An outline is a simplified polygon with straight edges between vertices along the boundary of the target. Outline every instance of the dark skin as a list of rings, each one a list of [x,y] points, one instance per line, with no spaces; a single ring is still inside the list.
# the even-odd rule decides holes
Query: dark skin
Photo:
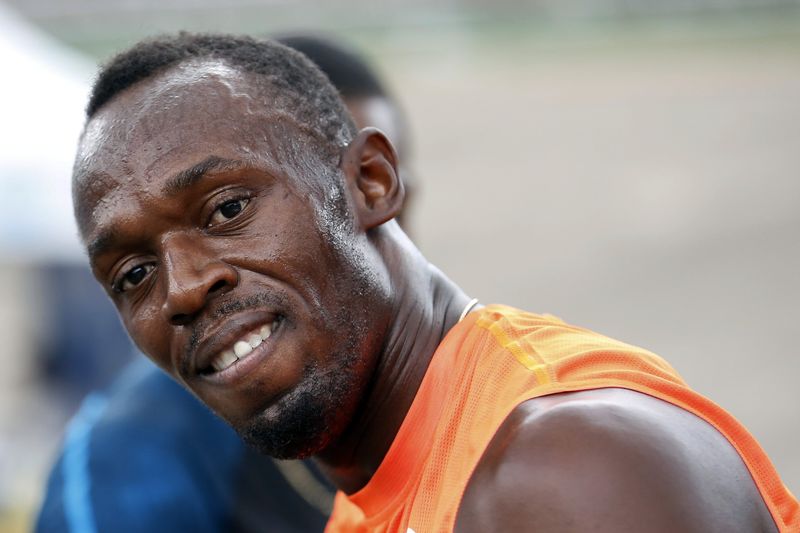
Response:
[[[95,276],[108,291],[134,341],[152,359],[242,433],[254,427],[285,436],[266,445],[275,455],[315,455],[339,488],[351,494],[364,486],[379,467],[411,404],[435,350],[470,298],[424,258],[393,221],[404,203],[395,149],[379,129],[362,129],[342,151],[335,167],[321,156],[317,139],[287,111],[266,108],[251,77],[212,59],[181,64],[131,87],[106,104],[87,125],[76,162],[75,185],[76,212]],[[750,479],[730,445],[707,424],[664,403],[639,394],[596,391],[555,396],[527,402],[516,409],[489,446],[467,488],[456,528],[461,531],[540,531],[677,531],[672,526],[698,520],[702,531],[737,531],[775,531]],[[247,357],[222,371],[210,371],[210,361],[244,334],[267,324],[273,333]],[[608,503],[633,502],[631,513],[614,513],[600,505],[576,505],[602,492]],[[310,423],[294,432],[287,430],[298,416]],[[331,176],[340,176],[342,188],[330,187]],[[713,473],[713,482],[703,483],[703,473]],[[676,445],[685,446],[685,454],[672,453]],[[711,514],[708,505],[727,503]],[[331,206],[341,192],[341,209]]]
[[[742,460],[727,440],[705,421],[678,407],[639,393],[622,389],[602,389],[553,395],[522,403],[505,421],[486,450],[464,494],[455,530],[464,533],[491,531],[594,532],[645,531],[649,533],[773,532],[778,531]]]
[[[330,220],[322,178],[300,174],[295,154],[278,151],[275,143],[291,134],[304,144],[312,144],[286,114],[252,108],[247,77],[215,62],[181,67],[124,91],[89,122],[78,156],[76,186],[78,219],[95,275],[112,297],[132,338],[147,355],[239,430],[256,416],[276,424],[291,414],[302,394],[321,394],[321,400],[339,402],[326,419],[317,439],[301,445],[300,454],[317,453],[339,485],[353,492],[365,484],[381,461],[414,396],[434,350],[469,298],[420,255],[393,220],[404,200],[395,151],[382,132],[363,129],[343,152],[341,167],[346,205],[345,220]],[[277,318],[273,334],[259,351],[225,375],[203,373],[209,358],[248,330]],[[234,163],[218,167],[176,193],[173,178],[211,156]],[[240,213],[226,221],[220,206],[241,197],[248,198]],[[268,301],[223,317],[224,309],[265,295]],[[340,380],[343,353],[356,361],[346,379]],[[339,391],[337,399],[325,396],[329,390]]]
[[[415,176],[408,164],[409,141],[404,118],[393,102],[386,98],[378,96],[366,96],[364,97],[344,97],[344,102],[355,123],[359,127],[374,126],[383,132],[391,142],[395,149],[398,156],[398,174],[403,184],[404,194],[403,208],[395,218],[405,232],[410,234],[408,225],[409,213],[412,209],[416,195],[418,184]]]

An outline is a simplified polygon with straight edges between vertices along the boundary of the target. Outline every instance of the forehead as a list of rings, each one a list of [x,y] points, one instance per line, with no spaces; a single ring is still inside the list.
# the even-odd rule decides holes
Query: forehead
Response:
[[[137,83],[118,94],[100,110],[88,123],[80,146],[77,163],[80,168],[91,168],[94,163],[107,165],[115,161],[108,156],[114,156],[122,160],[126,154],[136,150],[146,155],[149,149],[166,150],[179,148],[186,143],[194,144],[209,139],[216,132],[229,137],[238,130],[224,130],[220,132],[217,128],[247,120],[270,118],[270,111],[266,105],[255,105],[262,100],[258,85],[248,76],[219,61],[186,62]],[[153,160],[164,156],[163,152],[144,159],[141,163],[153,164]],[[128,161],[128,165],[135,165],[138,161]],[[240,136],[239,142],[246,140]]]
[[[80,144],[75,166],[74,199],[79,225],[84,236],[93,224],[110,208],[132,194],[157,188],[164,180],[212,156],[246,162],[277,174],[290,174],[301,166],[297,160],[298,153],[313,150],[294,117],[277,105],[270,105],[276,100],[256,77],[216,60],[185,62],[127,88],[102,107],[88,123]]]

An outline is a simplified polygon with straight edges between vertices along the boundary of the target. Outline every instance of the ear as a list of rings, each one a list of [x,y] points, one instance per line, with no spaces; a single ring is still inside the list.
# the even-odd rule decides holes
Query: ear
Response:
[[[395,217],[401,212],[404,198],[404,189],[397,170],[398,163],[396,151],[390,142],[380,130],[368,126],[360,131],[344,151],[342,162],[342,169],[355,205],[355,212],[361,226],[366,230],[376,227]]]

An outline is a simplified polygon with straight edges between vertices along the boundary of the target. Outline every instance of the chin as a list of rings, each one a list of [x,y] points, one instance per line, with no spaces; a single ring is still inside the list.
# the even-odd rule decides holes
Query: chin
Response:
[[[303,392],[296,399],[298,405],[293,405],[288,409],[282,409],[277,418],[262,412],[245,425],[235,428],[244,441],[261,453],[279,459],[299,459],[308,457],[322,450],[329,444],[333,437],[325,407],[315,401],[311,394]]]
[[[253,417],[243,424],[235,424],[234,428],[245,442],[261,453],[279,459],[302,459],[321,452],[342,434],[354,409],[351,399],[356,397],[358,392],[355,376],[355,358],[351,357],[338,358],[340,365],[335,373],[319,373],[316,367],[307,368],[306,377],[302,385]]]
[[[347,331],[325,358],[307,357],[306,360],[325,362],[308,364],[304,369],[302,378],[295,388],[271,404],[266,406],[247,419],[231,423],[243,440],[259,452],[280,459],[299,459],[318,454],[337,442],[350,425],[362,401],[380,350],[379,336],[367,315],[351,313],[344,305],[331,322],[338,327],[328,335],[336,336],[337,332]],[[362,294],[370,295],[369,285],[364,279],[355,279],[350,286],[357,286]]]

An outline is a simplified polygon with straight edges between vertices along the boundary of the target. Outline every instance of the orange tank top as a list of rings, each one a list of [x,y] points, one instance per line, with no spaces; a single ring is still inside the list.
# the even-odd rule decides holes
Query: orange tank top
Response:
[[[452,531],[462,496],[474,469],[497,429],[515,407],[527,400],[548,394],[611,387],[630,389],[667,401],[704,419],[724,435],[742,457],[781,532],[800,533],[800,505],[783,484],[758,442],[729,413],[689,388],[668,363],[652,353],[567,324],[551,316],[541,316],[494,304],[471,314],[449,332],[435,352],[417,394],[382,464],[365,487],[350,497],[339,491],[326,532],[400,532],[435,533]]]

